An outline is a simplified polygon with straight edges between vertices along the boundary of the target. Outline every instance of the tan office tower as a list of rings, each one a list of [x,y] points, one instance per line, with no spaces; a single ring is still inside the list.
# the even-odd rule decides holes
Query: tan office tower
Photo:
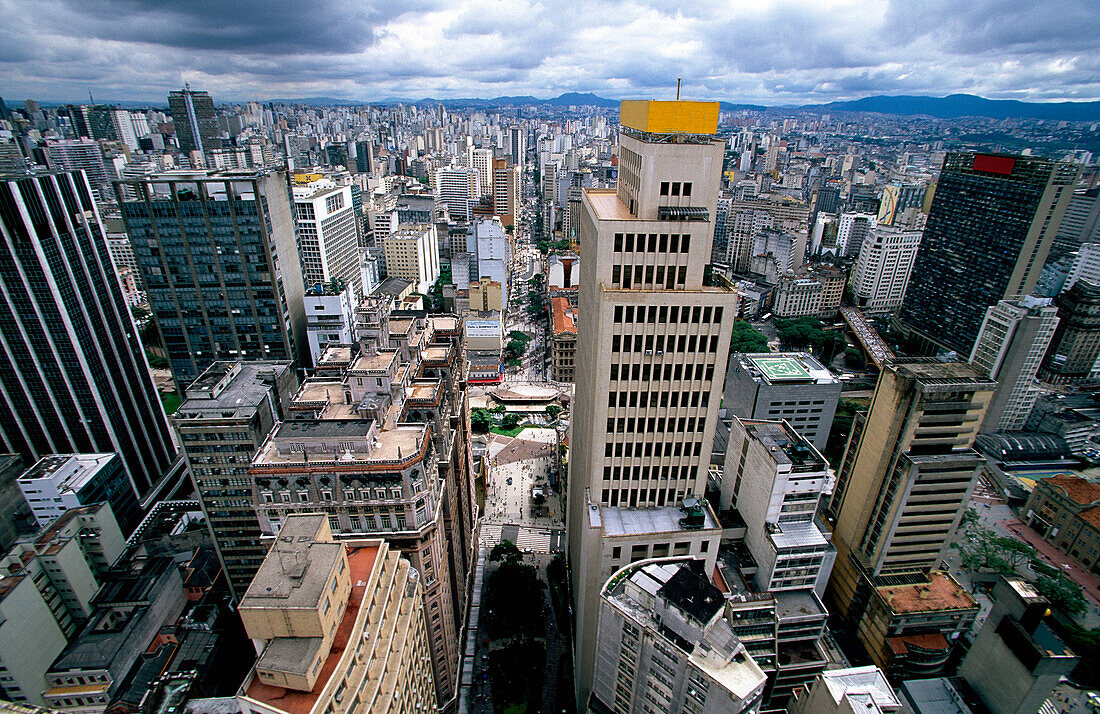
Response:
[[[830,612],[838,613],[859,630],[877,590],[881,596],[887,588],[925,588],[934,583],[928,579],[939,564],[971,494],[984,460],[972,447],[997,383],[966,363],[942,363],[927,358],[888,362],[881,373],[869,411],[857,415],[828,512],[834,523],[833,543],[838,552],[826,593]],[[882,643],[882,637],[866,631],[859,635],[873,655]],[[875,662],[886,670],[890,662]],[[953,580],[942,587],[953,590]]]
[[[712,572],[722,528],[702,500],[723,383],[737,294],[729,289],[703,286],[703,268],[709,259],[723,158],[723,141],[716,137],[718,103],[640,101],[621,104],[620,175],[616,190],[587,189],[582,193],[578,228],[581,272],[578,338],[575,399],[567,519],[570,561],[576,605],[576,682],[579,710],[585,710],[591,685],[600,588],[612,573],[633,561],[669,555],[692,555],[706,560],[706,572]]]

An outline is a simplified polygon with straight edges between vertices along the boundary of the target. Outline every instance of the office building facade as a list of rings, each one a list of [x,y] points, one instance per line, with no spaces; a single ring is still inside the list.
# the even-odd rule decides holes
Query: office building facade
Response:
[[[189,86],[182,90],[171,91],[168,97],[169,107],[180,151],[186,154],[197,151],[201,155],[223,146],[219,137],[219,129],[212,99],[208,92],[191,90]]]
[[[240,606],[241,619],[250,638],[263,644],[259,658],[238,694],[237,705],[248,714],[296,714],[333,710],[346,700],[350,711],[422,714],[436,710],[437,699],[428,659],[428,641],[419,574],[382,539],[335,542],[323,514],[305,514],[288,517]]]
[[[709,258],[725,142],[716,137],[717,103],[624,102],[621,111],[619,184],[615,190],[589,189],[583,192],[579,224],[581,280],[577,353],[585,357],[577,362],[567,526],[576,611],[576,682],[579,707],[587,706],[595,653],[595,630],[600,588],[616,567],[617,552],[636,560],[668,549],[713,560],[720,531],[707,505],[695,500],[703,495],[713,441],[737,295],[731,291],[703,286],[703,268]],[[680,528],[681,517],[691,528]]]
[[[287,404],[297,388],[297,377],[289,362],[216,362],[206,369],[184,392],[184,400],[171,418],[179,436],[214,544],[234,597],[241,598],[263,559],[266,548],[261,543],[259,521],[253,506],[253,486],[248,474],[251,461],[276,424],[285,417]]]
[[[725,380],[723,403],[728,412],[737,417],[750,419],[785,420],[817,449],[823,449],[828,438],[843,384],[829,370],[810,354],[803,353],[740,353],[732,356]]]
[[[852,290],[856,306],[866,313],[888,313],[897,311],[903,303],[922,237],[920,232],[878,226],[870,232],[862,244],[852,273]]]
[[[123,217],[138,261],[151,310],[156,319],[176,383],[183,388],[216,361],[256,360],[297,361],[305,358],[304,288],[285,176],[280,172],[248,171],[169,171],[132,181],[116,182]],[[134,200],[123,200],[123,189],[133,190]]]
[[[976,340],[986,308],[1004,299],[1032,294],[1072,195],[1078,172],[1075,166],[1036,157],[951,152],[945,158],[900,317],[905,328],[927,353],[941,348],[968,355]]]
[[[116,278],[91,188],[83,173],[72,172],[0,180],[0,358],[7,367],[0,374],[0,450],[20,454],[28,466],[44,456],[57,453],[118,452],[128,481],[139,499],[145,501],[177,475],[180,462],[157,391],[151,379],[137,330]]]
[[[989,403],[981,428],[982,432],[1013,431],[1022,430],[1041,391],[1036,381],[1036,376],[1059,321],[1056,308],[1050,305],[1050,300],[1028,296],[1015,301],[1004,300],[988,309],[969,359],[970,364],[999,383]]]
[[[1059,320],[1040,371],[1040,377],[1043,381],[1055,384],[1080,384],[1089,380],[1100,351],[1100,285],[1081,278],[1073,287],[1056,298]]]
[[[304,284],[308,288],[318,285],[342,284],[351,287],[356,303],[363,296],[362,277],[358,242],[357,221],[352,203],[351,185],[339,186],[329,179],[320,178],[307,182],[299,182],[297,175],[293,189],[295,225]]]
[[[937,571],[985,462],[972,446],[997,383],[966,363],[943,363],[932,360],[909,359],[888,362],[882,370],[869,410],[856,416],[827,514],[834,524],[832,542],[838,552],[826,594],[830,610],[844,618],[858,633],[877,665],[888,671],[898,663],[889,654],[908,651],[902,642],[892,649],[885,637],[886,632],[938,635],[924,670],[930,675],[949,658],[951,637],[961,618],[975,615],[978,607],[949,575]]]

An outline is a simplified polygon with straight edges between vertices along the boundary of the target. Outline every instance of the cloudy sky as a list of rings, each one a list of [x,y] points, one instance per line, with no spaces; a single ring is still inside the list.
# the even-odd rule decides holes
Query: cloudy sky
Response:
[[[610,98],[671,96],[678,76],[685,78],[684,97],[778,104],[822,102],[881,93],[941,95],[956,92],[1031,100],[1100,100],[1100,7],[1095,0],[701,0],[685,3],[649,0],[0,0],[0,96],[10,99],[85,100],[90,89],[98,100],[164,101],[168,91],[185,83],[210,91],[216,101],[323,96],[351,99],[488,97],[521,94],[550,97],[566,91],[591,91]]]

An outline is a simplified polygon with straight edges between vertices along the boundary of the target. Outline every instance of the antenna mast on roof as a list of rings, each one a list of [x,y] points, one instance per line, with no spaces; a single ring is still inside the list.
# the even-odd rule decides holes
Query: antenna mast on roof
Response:
[[[679,101],[680,99],[681,80],[683,79],[678,77],[677,81],[677,85],[676,100]]]

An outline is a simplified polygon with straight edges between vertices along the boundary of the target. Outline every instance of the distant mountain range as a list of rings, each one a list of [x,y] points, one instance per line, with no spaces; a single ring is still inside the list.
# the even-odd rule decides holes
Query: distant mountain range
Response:
[[[856,100],[799,106],[789,105],[767,105],[720,102],[723,111],[759,111],[826,113],[845,112],[869,112],[913,116],[921,115],[947,119],[971,116],[996,119],[1017,118],[1078,121],[1100,121],[1100,102],[1027,102],[1015,100],[992,100],[969,94],[955,94],[943,97],[900,95],[893,96],[877,95]],[[360,101],[327,97],[267,100],[262,103],[313,105],[319,106],[390,105],[400,103],[413,105],[436,104],[454,108],[489,108],[534,105],[558,107],[574,106],[617,107],[620,102],[590,93],[569,92],[549,99],[540,99],[529,95],[496,97],[491,99],[467,98],[441,100],[430,98],[388,98],[371,101]],[[112,103],[125,108],[164,107],[162,103],[123,101]],[[65,103],[42,101],[40,105],[47,106]]]

